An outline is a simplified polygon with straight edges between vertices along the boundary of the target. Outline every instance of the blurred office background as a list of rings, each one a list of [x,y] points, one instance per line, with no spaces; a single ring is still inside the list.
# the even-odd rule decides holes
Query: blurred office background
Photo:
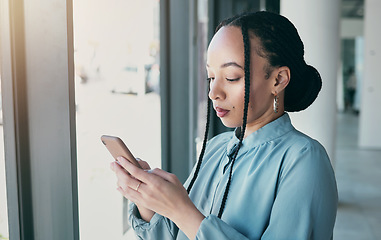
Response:
[[[107,1],[73,0],[39,0],[33,1],[13,0],[0,2],[1,86],[0,127],[0,239],[135,239],[127,220],[128,203],[115,189],[115,177],[108,167],[112,159],[99,140],[102,134],[119,135],[136,155],[149,162],[152,167],[161,167],[175,174],[184,182],[197,158],[205,126],[207,93],[205,65],[205,54],[207,46],[219,21],[240,12],[250,10],[268,10],[283,14],[295,24],[304,43],[306,61],[320,70],[323,80],[323,88],[317,101],[306,111],[290,115],[295,126],[320,141],[329,152],[336,174],[340,201],[333,239],[381,239],[381,191],[378,186],[381,179],[381,113],[379,109],[381,88],[377,70],[381,65],[381,31],[378,25],[380,21],[381,2],[373,0],[310,1],[296,0],[165,0],[111,0]],[[214,115],[210,132],[211,136],[227,130]]]

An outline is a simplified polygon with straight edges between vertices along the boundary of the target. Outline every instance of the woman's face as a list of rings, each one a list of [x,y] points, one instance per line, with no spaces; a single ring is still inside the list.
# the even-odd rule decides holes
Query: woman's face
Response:
[[[214,36],[210,43],[207,54],[207,73],[210,80],[210,88],[209,97],[213,103],[213,107],[225,126],[234,128],[242,126],[244,103],[245,87],[244,72],[244,47],[242,34],[240,28],[232,26],[222,27]],[[273,101],[274,99],[273,90],[276,80],[272,73],[267,80],[265,69],[267,65],[267,60],[259,56],[254,49],[259,44],[255,38],[250,40],[251,47],[250,86],[250,97],[248,110],[247,129],[248,134],[260,128],[269,122],[274,114],[273,107]]]

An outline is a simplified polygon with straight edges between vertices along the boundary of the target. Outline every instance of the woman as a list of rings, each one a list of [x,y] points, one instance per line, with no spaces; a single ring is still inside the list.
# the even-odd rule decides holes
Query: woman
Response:
[[[124,159],[119,159],[121,166],[112,162],[111,166],[118,178],[118,189],[121,194],[135,203],[132,208],[130,218],[135,233],[142,239],[323,239],[332,239],[337,207],[337,190],[334,174],[328,157],[323,147],[316,141],[294,129],[286,112],[300,111],[312,104],[321,88],[321,78],[316,69],[305,63],[303,44],[294,26],[285,18],[279,15],[267,12],[258,12],[236,16],[221,23],[209,45],[207,56],[207,69],[210,86],[209,96],[217,115],[227,127],[236,127],[235,131],[221,134],[206,142],[207,134],[205,134],[204,145],[197,165],[184,185],[186,190],[174,175],[159,169],[145,171],[135,167]],[[145,169],[150,169],[146,162],[140,161],[141,166]],[[206,133],[208,132],[209,118],[208,114]]]

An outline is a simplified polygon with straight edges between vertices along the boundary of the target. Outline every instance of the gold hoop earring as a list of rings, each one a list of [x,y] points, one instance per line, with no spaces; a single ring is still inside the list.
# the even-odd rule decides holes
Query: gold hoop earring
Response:
[[[278,109],[279,105],[278,100],[279,100],[277,94],[277,92],[275,92],[274,101],[273,107],[274,113],[278,113]]]

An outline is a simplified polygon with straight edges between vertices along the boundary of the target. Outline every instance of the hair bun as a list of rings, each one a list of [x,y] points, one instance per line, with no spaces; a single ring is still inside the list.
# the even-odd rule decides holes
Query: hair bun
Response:
[[[304,71],[300,77],[296,76],[291,78],[289,85],[285,88],[285,111],[291,112],[295,112],[303,110],[310,106],[314,102],[318,95],[322,87],[322,82],[321,77],[318,71],[314,67],[310,65],[306,65],[306,67]]]

